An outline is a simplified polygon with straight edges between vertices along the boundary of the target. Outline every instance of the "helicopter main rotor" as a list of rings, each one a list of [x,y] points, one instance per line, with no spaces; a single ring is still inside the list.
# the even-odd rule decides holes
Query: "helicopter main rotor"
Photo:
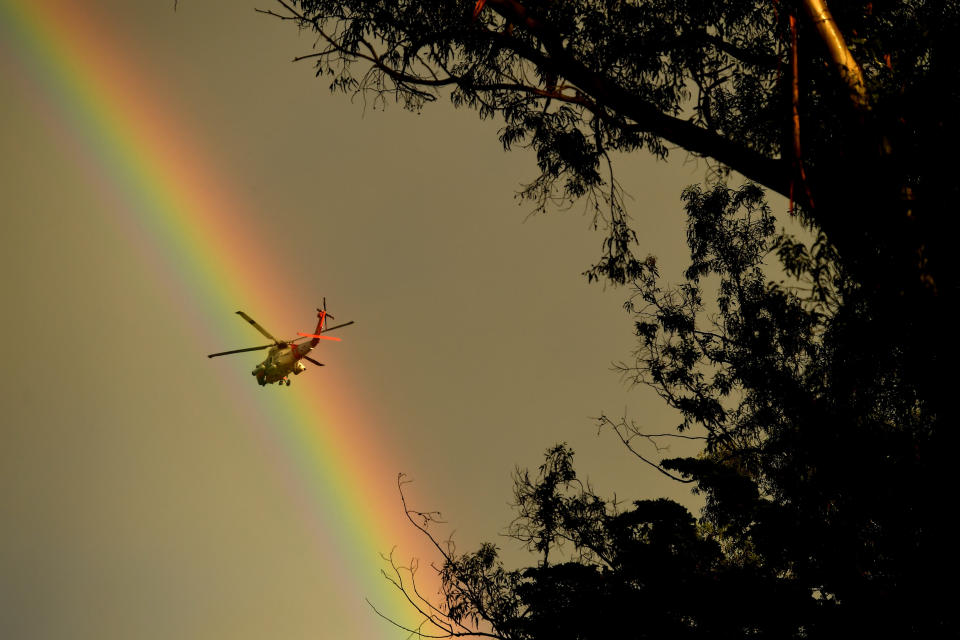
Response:
[[[254,320],[243,311],[237,311],[236,313],[244,319],[263,335],[278,345],[284,345],[285,343],[278,340],[268,332]]]
[[[273,343],[261,346],[238,349],[210,354],[206,357],[211,358],[220,356],[261,350],[276,346],[283,347],[294,344],[293,340],[289,341],[281,341],[277,339],[267,331],[245,312],[241,311],[235,312],[239,315],[264,336],[273,341]],[[333,337],[322,336],[318,334],[309,334],[297,332],[299,336],[339,341],[339,338]],[[324,333],[354,324],[354,320],[328,328],[321,328],[320,332]],[[333,315],[326,312],[325,297],[323,300],[323,309],[317,309],[322,318],[333,318]],[[304,355],[303,358],[318,366],[324,366],[323,364],[309,357]]]
[[[269,345],[260,346],[256,347],[246,348],[210,354],[206,357],[211,358],[219,356],[260,350],[275,346],[275,344],[267,344]]]

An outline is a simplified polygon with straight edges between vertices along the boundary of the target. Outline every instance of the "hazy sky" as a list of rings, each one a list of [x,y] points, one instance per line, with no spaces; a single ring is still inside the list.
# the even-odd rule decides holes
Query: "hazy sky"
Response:
[[[195,0],[141,2],[85,0],[85,15],[143,88],[131,101],[149,101],[160,121],[178,123],[177,152],[189,170],[213,177],[237,210],[209,212],[255,241],[251,247],[236,246],[229,235],[199,247],[212,264],[239,251],[258,283],[239,271],[226,296],[201,297],[173,242],[155,238],[125,197],[127,177],[76,131],[69,97],[7,30],[0,33],[0,146],[2,334],[6,340],[0,399],[0,638],[403,638],[366,608],[363,597],[386,603],[376,557],[398,543],[400,555],[412,555],[395,497],[378,504],[357,486],[395,496],[396,473],[409,473],[417,507],[441,510],[462,551],[493,539],[513,561],[523,560],[512,541],[499,537],[510,519],[511,471],[538,466],[548,445],[565,440],[576,450],[577,469],[601,492],[627,499],[668,495],[695,505],[686,492],[637,462],[610,434],[597,434],[590,417],[604,412],[662,430],[676,422],[650,390],[625,388],[610,366],[632,349],[630,318],[621,310],[628,291],[588,284],[581,274],[599,256],[602,240],[580,208],[529,218],[530,204],[516,202],[514,193],[537,172],[531,153],[502,151],[495,135],[499,125],[439,102],[417,116],[390,104],[384,113],[329,91],[308,64],[289,61],[312,46],[310,35],[253,11],[271,1]],[[685,260],[680,191],[703,173],[678,152],[669,165],[639,155],[618,165],[643,252],[655,253],[666,275],[677,278]],[[278,337],[312,329],[322,295],[339,320],[356,320],[339,344],[321,345],[324,366],[297,377],[290,388],[259,388],[249,374],[260,353],[207,360],[209,352],[262,344],[264,340],[233,313],[242,308]],[[303,415],[316,408],[317,424],[371,450],[367,465],[331,449],[320,457],[296,450],[281,407],[292,402]],[[352,506],[331,507],[338,495],[352,497],[360,517],[344,518]],[[347,459],[335,472],[317,466]]]

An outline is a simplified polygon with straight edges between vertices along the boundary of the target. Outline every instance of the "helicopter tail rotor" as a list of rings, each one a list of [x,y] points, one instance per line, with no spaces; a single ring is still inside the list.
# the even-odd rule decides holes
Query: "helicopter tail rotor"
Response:
[[[311,338],[314,347],[320,339],[340,341],[340,338],[326,336],[321,334],[346,326],[353,324],[353,321],[342,323],[333,327],[326,327],[325,324],[328,317],[332,319],[335,317],[326,311],[326,301],[324,296],[322,304],[322,308],[317,309],[319,321],[316,329],[313,334],[298,332],[298,336]]]
[[[334,316],[326,311],[326,305],[325,296],[322,299],[322,309],[318,308],[317,313],[327,318],[334,319]]]

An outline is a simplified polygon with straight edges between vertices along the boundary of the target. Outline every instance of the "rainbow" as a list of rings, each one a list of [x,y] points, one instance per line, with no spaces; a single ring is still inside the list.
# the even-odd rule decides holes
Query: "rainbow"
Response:
[[[276,271],[275,265],[258,263],[257,230],[236,226],[230,214],[245,208],[231,196],[230,182],[216,173],[217,162],[167,107],[123,54],[109,23],[87,5],[67,0],[0,0],[0,62],[5,57],[47,126],[52,126],[81,161],[79,168],[124,215],[115,220],[122,233],[143,248],[144,259],[162,282],[177,290],[190,323],[223,340],[249,340],[251,336],[232,314],[240,302],[252,311],[271,308],[277,301],[276,283],[264,275]],[[356,637],[398,637],[398,632],[377,619],[362,601],[365,597],[376,602],[396,602],[396,595],[378,573],[384,566],[379,554],[397,544],[419,544],[402,518],[395,486],[383,480],[401,464],[381,450],[369,416],[348,400],[350,391],[334,375],[321,393],[296,394],[297,385],[281,394],[265,394],[251,383],[249,398],[242,399],[239,411],[252,412],[261,426],[264,445],[288,479],[288,486],[317,535],[317,547],[330,550],[332,578],[353,609],[363,611]]]

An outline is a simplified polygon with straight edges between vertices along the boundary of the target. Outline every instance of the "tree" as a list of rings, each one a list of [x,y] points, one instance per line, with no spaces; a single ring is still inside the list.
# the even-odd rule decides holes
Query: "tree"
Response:
[[[840,3],[835,21],[795,20],[825,3],[815,0],[712,3],[699,0],[616,2],[605,0],[499,0],[463,1],[279,0],[286,12],[278,15],[318,34],[317,51],[302,57],[315,60],[318,75],[331,76],[333,90],[370,93],[385,101],[389,96],[416,110],[448,89],[455,104],[476,109],[482,117],[501,116],[505,123],[500,135],[505,147],[526,144],[536,149],[541,175],[525,192],[541,206],[554,198],[567,199],[591,195],[610,234],[603,259],[590,273],[624,283],[639,273],[630,251],[633,239],[608,168],[609,152],[646,149],[665,158],[669,143],[716,161],[721,172],[731,169],[778,193],[796,196],[809,220],[829,233],[846,261],[875,269],[879,258],[868,259],[858,247],[865,238],[885,248],[915,251],[918,234],[925,242],[923,255],[909,259],[929,287],[948,290],[955,282],[953,262],[932,239],[956,193],[945,166],[928,154],[932,140],[946,145],[956,140],[957,68],[952,40],[959,14],[952,1]],[[857,59],[862,85],[852,98],[847,74],[836,67]],[[814,25],[843,24],[846,40],[819,36]],[[804,44],[794,66],[794,41]]]
[[[418,110],[447,91],[454,103],[503,120],[501,142],[534,148],[541,175],[523,191],[538,207],[585,198],[607,234],[600,259],[586,275],[630,286],[638,347],[621,369],[630,380],[651,385],[684,416],[678,436],[695,425],[705,433],[705,450],[698,458],[662,461],[659,468],[696,485],[708,501],[699,523],[672,502],[639,502],[626,509],[578,484],[566,447],[551,449],[538,477],[517,477],[518,518],[510,531],[542,559],[526,570],[508,571],[498,564],[495,546],[460,556],[441,544],[444,599],[423,609],[426,621],[448,636],[480,631],[504,638],[605,637],[609,628],[628,636],[823,636],[846,633],[944,634],[957,631],[949,610],[954,590],[939,587],[933,576],[955,572],[948,505],[956,425],[953,378],[942,373],[960,354],[951,336],[959,269],[952,255],[952,220],[958,186],[938,150],[955,148],[960,51],[952,42],[960,22],[960,4],[934,1],[835,3],[833,17],[820,0],[719,3],[699,0],[420,0],[278,0],[284,11],[271,13],[318,34],[318,50],[306,55],[337,91],[365,92]],[[663,289],[654,258],[640,258],[616,180],[610,153],[645,149],[665,159],[672,144],[711,161],[713,179],[684,193],[692,262],[680,287]],[[776,230],[762,187],[785,196],[816,238],[809,246]],[[644,434],[628,423],[601,419],[630,447]],[[778,260],[792,281],[773,283],[763,265]],[[715,315],[704,312],[708,281],[717,281]],[[741,188],[728,183],[731,170],[749,179]],[[585,611],[601,623],[578,627]]]

